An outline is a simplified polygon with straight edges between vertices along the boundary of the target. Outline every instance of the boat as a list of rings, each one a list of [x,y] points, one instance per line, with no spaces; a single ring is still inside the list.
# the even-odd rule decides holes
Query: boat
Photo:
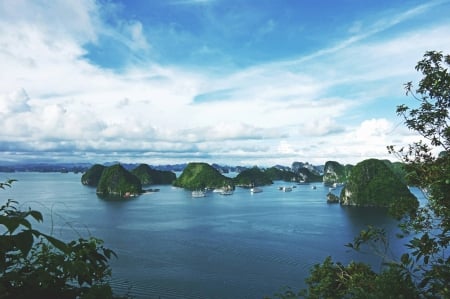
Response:
[[[282,190],[284,192],[291,192],[292,190],[292,188],[290,187],[283,187]]]
[[[192,191],[192,197],[197,198],[205,197],[206,195],[207,194],[203,191],[199,190],[194,190],[196,191]]]
[[[311,188],[314,190],[317,188],[314,184]]]
[[[259,193],[263,191],[261,188],[257,187],[252,187],[250,190],[250,191],[252,194],[255,193]]]
[[[233,194],[233,190],[229,189],[225,189],[221,191],[220,194],[221,195],[231,195]]]

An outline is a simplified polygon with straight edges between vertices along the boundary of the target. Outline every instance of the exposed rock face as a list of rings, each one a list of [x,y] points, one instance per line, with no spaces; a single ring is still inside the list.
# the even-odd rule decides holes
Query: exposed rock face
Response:
[[[234,179],[234,181],[237,186],[250,187],[258,186],[269,185],[273,183],[268,174],[264,172],[257,167],[252,167],[254,168],[244,170],[239,173]]]
[[[104,169],[107,168],[104,166],[99,164],[95,164],[90,168],[82,175],[81,180],[82,184],[90,186],[95,187],[97,186],[99,182]]]
[[[130,197],[138,195],[142,193],[142,186],[140,180],[134,175],[127,170],[119,164],[117,164],[104,169],[101,177],[97,187],[97,194],[102,197]]]
[[[345,166],[335,161],[327,161],[325,165],[324,170],[323,181],[325,185],[332,185],[335,183],[342,183],[346,182],[349,174],[350,173],[353,166],[349,165],[345,165]]]
[[[414,195],[409,190],[406,186],[384,161],[374,159],[370,159],[358,163],[352,170],[347,182],[340,195],[340,203],[343,205],[348,205],[372,207],[387,207],[396,216],[400,216],[404,214],[415,210],[418,206],[418,202]]]
[[[152,169],[149,165],[145,164],[141,164],[130,172],[140,179],[142,185],[161,184],[172,184],[176,179],[176,174],[170,171],[163,171]]]
[[[185,188],[191,190],[198,190],[208,188],[216,188],[229,187],[234,190],[234,184],[232,179],[227,177],[223,175],[216,169],[210,165],[206,163],[189,163],[183,171],[179,178],[174,181],[173,185],[179,187]]]

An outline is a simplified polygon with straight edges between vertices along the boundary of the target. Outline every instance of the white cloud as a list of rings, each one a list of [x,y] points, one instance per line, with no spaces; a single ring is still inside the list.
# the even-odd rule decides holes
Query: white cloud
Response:
[[[28,104],[29,98],[25,90],[23,89],[19,89],[8,94],[1,96],[0,94],[0,114],[4,114],[7,115],[12,113],[16,113],[27,112],[30,108]]]
[[[414,75],[413,65],[428,48],[450,50],[450,40],[441,37],[450,35],[448,26],[427,28],[387,39],[363,43],[363,39],[386,28],[391,24],[376,24],[370,34],[350,38],[334,47],[320,51],[308,57],[256,66],[226,74],[164,66],[153,63],[131,66],[119,73],[104,69],[90,63],[85,57],[86,51],[83,47],[86,43],[96,42],[99,35],[106,34],[120,40],[130,48],[148,50],[151,46],[141,22],[135,20],[119,22],[115,28],[102,23],[99,8],[95,3],[87,1],[71,2],[61,1],[47,7],[36,2],[30,3],[35,13],[27,6],[26,1],[0,3],[0,59],[2,65],[0,87],[0,125],[5,131],[0,141],[31,150],[45,150],[70,149],[75,152],[92,151],[98,154],[86,153],[82,156],[99,158],[100,153],[111,156],[114,151],[125,156],[164,157],[186,159],[193,157],[208,157],[256,164],[289,162],[299,160],[321,163],[332,157],[342,158],[344,162],[353,162],[363,157],[386,157],[386,145],[408,141],[411,137],[394,127],[392,120],[371,115],[371,111],[361,111],[361,106],[366,102],[393,95],[402,96],[402,83]],[[206,95],[203,101],[194,101],[201,95]],[[77,27],[74,16],[81,20]],[[19,14],[20,9],[26,12],[23,16]],[[402,21],[401,17],[392,24]]]

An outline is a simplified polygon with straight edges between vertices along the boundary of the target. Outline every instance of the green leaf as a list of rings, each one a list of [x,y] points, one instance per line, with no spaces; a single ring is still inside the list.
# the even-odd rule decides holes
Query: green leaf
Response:
[[[18,219],[14,217],[4,216],[0,216],[0,225],[4,225],[7,229],[8,233],[12,234],[17,228],[20,224],[19,220]]]
[[[33,210],[28,213],[35,219],[35,220],[39,222],[43,222],[43,218],[42,213],[41,213],[38,211]]]
[[[409,264],[410,260],[409,255],[410,254],[406,253],[402,255],[401,258],[401,262],[406,265]]]
[[[14,236],[13,237],[13,241],[17,248],[21,251],[24,256],[27,256],[33,245],[34,238],[31,230],[26,230],[21,232]]]
[[[70,250],[69,249],[68,245],[64,242],[51,236],[44,234],[40,234],[44,237],[56,248],[65,253],[66,253]]]

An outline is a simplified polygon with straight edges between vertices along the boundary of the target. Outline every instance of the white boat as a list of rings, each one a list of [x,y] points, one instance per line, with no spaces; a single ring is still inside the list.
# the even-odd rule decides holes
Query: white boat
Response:
[[[252,187],[250,190],[250,191],[252,194],[255,193],[259,193],[263,191],[261,188],[256,187]]]
[[[231,195],[233,194],[233,190],[227,189],[225,189],[221,191],[220,194],[223,195]]]
[[[206,195],[207,194],[203,191],[199,190],[194,190],[196,191],[192,191],[192,197],[197,198],[205,197]]]
[[[290,187],[283,187],[282,190],[284,192],[291,192],[292,190],[292,188]]]

